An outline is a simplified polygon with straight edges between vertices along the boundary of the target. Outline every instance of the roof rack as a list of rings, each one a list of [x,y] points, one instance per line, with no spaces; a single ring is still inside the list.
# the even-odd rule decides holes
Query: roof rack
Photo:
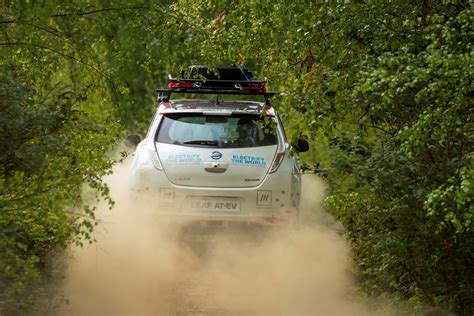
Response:
[[[252,80],[252,73],[247,69],[240,67],[216,68],[213,70],[206,66],[191,66],[186,70],[182,70],[179,79],[175,78],[169,75],[168,89],[157,89],[158,95],[158,101],[163,102],[168,102],[172,93],[209,94],[244,95],[261,95],[265,97],[266,103],[269,103],[269,98],[277,93],[266,92],[266,79],[263,81]]]

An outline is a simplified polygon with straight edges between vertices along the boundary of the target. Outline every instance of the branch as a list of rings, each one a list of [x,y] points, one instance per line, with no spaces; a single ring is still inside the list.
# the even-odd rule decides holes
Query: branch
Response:
[[[16,45],[23,46],[31,46],[39,48],[53,52],[62,56],[70,58],[79,62],[83,63],[85,63],[72,56],[61,52],[49,47],[38,44],[33,43],[19,42],[0,42],[0,46],[12,46]]]
[[[138,5],[136,6],[123,7],[113,8],[104,8],[95,10],[78,12],[61,13],[52,15],[51,17],[62,17],[79,16],[83,16],[88,15],[105,12],[114,11],[130,10],[145,9],[150,7],[143,5]]]
[[[65,33],[61,31],[48,26],[43,26],[39,24],[33,23],[35,22],[30,22],[26,21],[25,24],[28,25],[32,26],[32,27],[46,32],[54,36],[68,40],[69,39],[65,36],[61,37],[59,34],[63,35]]]
[[[30,46],[50,51],[59,55],[76,61],[86,66],[91,68],[97,72],[99,74],[103,76],[109,80],[109,77],[101,71],[95,66],[91,64],[89,64],[71,55],[69,55],[54,49],[50,47],[44,46],[39,44],[23,42],[0,42],[0,46],[12,46],[16,45],[23,46]]]
[[[63,13],[59,13],[51,15],[50,17],[55,18],[67,17],[76,16],[80,16],[78,17],[89,15],[114,11],[133,10],[146,9],[150,9],[150,7],[149,6],[141,5],[137,5],[135,6],[121,7],[117,7],[105,8],[88,11],[69,12]],[[20,21],[12,19],[8,19],[10,20],[6,20],[0,21],[0,24],[13,24],[21,22],[29,22],[27,21]]]
[[[15,20],[2,20],[4,21],[0,21],[0,24],[13,24],[18,22]]]

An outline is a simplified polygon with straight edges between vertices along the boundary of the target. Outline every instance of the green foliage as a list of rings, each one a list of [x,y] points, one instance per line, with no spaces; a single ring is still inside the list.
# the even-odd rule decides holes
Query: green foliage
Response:
[[[108,87],[103,82],[106,78],[92,59],[85,57],[90,51],[81,47],[80,41],[73,41],[77,26],[66,20],[61,24],[48,17],[56,7],[39,8],[17,4],[8,4],[2,8],[1,15],[4,20],[0,29],[0,123],[1,129],[0,156],[0,314],[28,313],[38,292],[33,289],[39,286],[47,260],[55,250],[64,248],[72,242],[80,244],[84,241],[92,241],[92,230],[96,222],[92,208],[87,206],[80,196],[84,182],[96,190],[96,195],[112,202],[108,195],[108,189],[100,177],[110,172],[113,160],[107,158],[106,154],[116,141],[119,130]]]
[[[172,5],[173,13],[167,23],[187,37],[180,50],[189,52],[189,59],[194,63],[226,64],[233,63],[246,65],[269,78],[272,88],[289,94],[274,100],[288,126],[291,140],[302,134],[312,140],[315,150],[305,156],[308,164],[319,164],[319,170],[327,170],[332,192],[328,202],[334,215],[346,226],[349,239],[353,245],[361,284],[372,294],[394,293],[419,305],[437,305],[460,314],[471,315],[474,309],[472,284],[474,284],[473,263],[473,198],[472,184],[473,126],[472,83],[473,63],[472,48],[473,38],[471,5],[466,1],[364,1],[342,2],[272,1],[218,2],[181,0]]]
[[[306,163],[325,175],[331,188],[328,204],[332,213],[346,226],[348,239],[353,246],[360,284],[372,295],[388,295],[413,302],[418,306],[435,305],[462,315],[473,314],[474,255],[473,244],[473,83],[473,23],[472,4],[467,1],[381,1],[210,1],[206,0],[146,1],[131,5],[124,1],[107,2],[90,0],[79,0],[66,3],[6,1],[0,12],[0,93],[2,138],[0,157],[2,163],[0,235],[0,285],[0,311],[38,275],[38,267],[52,249],[89,238],[94,224],[93,209],[74,214],[76,206],[81,206],[80,187],[85,181],[107,198],[108,190],[99,177],[108,172],[113,162],[103,157],[119,134],[118,120],[127,131],[144,131],[154,107],[154,88],[162,86],[168,72],[176,74],[180,68],[193,64],[224,65],[237,64],[252,68],[260,78],[267,77],[272,90],[286,93],[272,100],[286,124],[288,137],[293,141],[302,135],[311,141],[313,149],[302,157]]]

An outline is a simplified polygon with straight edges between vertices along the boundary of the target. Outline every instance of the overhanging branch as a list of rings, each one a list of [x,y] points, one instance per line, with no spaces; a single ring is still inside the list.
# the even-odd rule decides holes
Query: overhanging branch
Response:
[[[136,6],[117,7],[103,8],[87,11],[81,11],[71,12],[59,13],[49,16],[53,18],[70,17],[74,16],[78,17],[90,15],[115,11],[134,10],[146,9],[150,9],[150,7],[145,5],[134,5]],[[28,20],[24,21],[17,20],[13,19],[9,19],[5,20],[0,20],[0,24],[12,24],[24,22],[28,22]]]
[[[39,44],[34,43],[22,42],[0,42],[0,46],[29,46],[34,47],[45,50],[50,51],[61,56],[71,59],[91,68],[98,73],[104,76],[108,79],[108,76],[106,75],[95,66],[85,62],[84,61],[73,56],[62,52],[50,47]]]
[[[84,16],[89,15],[106,12],[113,11],[133,10],[144,9],[149,9],[149,7],[144,5],[138,5],[134,6],[123,7],[109,8],[103,8],[94,10],[86,11],[71,12],[54,14],[50,17],[63,17],[80,16]]]

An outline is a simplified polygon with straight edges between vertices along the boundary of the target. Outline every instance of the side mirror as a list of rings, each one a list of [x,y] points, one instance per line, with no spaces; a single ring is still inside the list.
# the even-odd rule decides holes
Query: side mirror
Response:
[[[134,150],[141,141],[141,136],[137,134],[131,134],[133,135],[128,135],[126,138],[125,144],[127,147],[134,148]]]
[[[296,141],[298,142],[292,146],[297,150],[295,151],[302,152],[307,152],[309,149],[309,144],[307,140],[302,138],[300,138]]]

